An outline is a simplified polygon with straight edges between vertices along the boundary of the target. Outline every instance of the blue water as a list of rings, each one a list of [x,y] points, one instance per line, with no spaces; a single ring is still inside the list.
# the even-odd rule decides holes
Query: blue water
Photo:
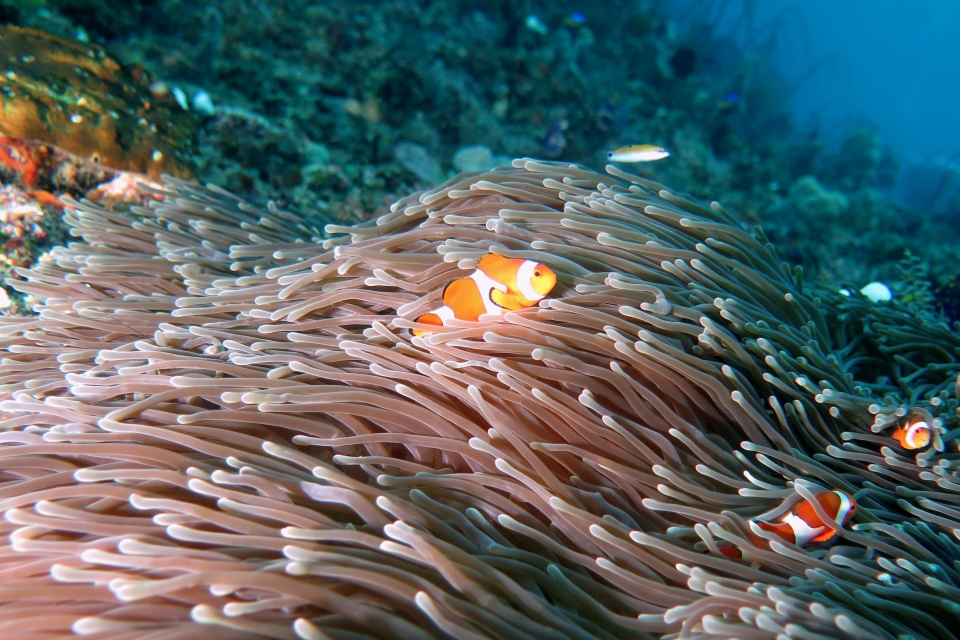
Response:
[[[960,125],[957,121],[960,89],[960,3],[956,0],[760,0],[691,0],[686,8],[712,13],[714,33],[731,36],[747,49],[760,48],[750,35],[763,34],[763,40],[774,25],[776,43],[770,60],[786,76],[793,91],[792,105],[798,125],[816,126],[824,138],[837,142],[851,127],[866,123],[877,128],[884,142],[894,148],[902,169],[896,197],[922,211],[946,181],[955,182],[960,174]]]
[[[894,146],[904,161],[917,161],[960,152],[960,125],[957,120],[960,91],[960,2],[949,0],[761,0],[755,3],[757,24],[784,16],[784,44],[777,53],[776,63],[790,79],[800,80],[815,64],[819,66],[794,95],[793,105],[799,118],[815,114],[828,126],[864,117],[878,125],[884,141]],[[733,2],[725,20],[729,22],[740,9]]]

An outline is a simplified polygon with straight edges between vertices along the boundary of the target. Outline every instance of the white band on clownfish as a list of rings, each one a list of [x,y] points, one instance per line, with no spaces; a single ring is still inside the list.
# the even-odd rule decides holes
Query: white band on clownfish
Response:
[[[493,289],[497,289],[503,292],[507,292],[507,286],[491,278],[478,268],[470,277],[475,283],[478,289],[483,302],[486,314],[502,315],[504,310],[491,300],[490,294]]]
[[[853,509],[853,505],[848,495],[844,492],[834,490],[834,493],[838,495],[840,499],[840,504],[837,513],[834,518],[838,524],[843,525],[845,520]]]
[[[803,547],[810,543],[813,539],[822,534],[826,529],[826,527],[811,528],[805,520],[793,513],[789,513],[782,521],[790,526],[793,531],[795,538],[795,544],[800,547]]]
[[[439,308],[432,311],[432,312],[442,319],[440,320],[444,322],[451,320],[455,318],[455,314],[453,310],[445,305]]]
[[[533,275],[536,268],[539,263],[529,260],[525,260],[519,268],[516,277],[518,291],[527,299],[531,301],[536,302],[546,297],[539,293],[533,288],[532,284]]]

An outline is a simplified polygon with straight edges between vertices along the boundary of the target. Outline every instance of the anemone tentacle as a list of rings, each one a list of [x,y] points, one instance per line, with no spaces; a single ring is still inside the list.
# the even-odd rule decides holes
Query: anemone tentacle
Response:
[[[581,166],[524,159],[487,173],[461,175],[432,190],[407,196],[377,219],[352,227],[313,228],[272,206],[264,212],[221,190],[167,178],[163,201],[122,213],[74,202],[68,220],[80,241],[58,250],[12,285],[43,300],[36,318],[0,318],[3,359],[0,506],[9,543],[1,552],[0,629],[28,639],[58,637],[69,631],[104,638],[209,638],[828,638],[950,637],[960,610],[960,512],[951,441],[959,400],[952,348],[924,350],[917,343],[955,340],[948,330],[914,322],[877,348],[837,327],[843,315],[875,328],[884,321],[859,300],[820,303],[760,235],[744,232],[718,203],[707,205],[609,166],[607,176]],[[439,327],[414,321],[435,305],[444,286],[491,253],[543,262],[558,274],[557,287],[538,307]],[[860,508],[830,549],[801,548],[777,539],[758,547],[755,519],[780,516],[794,504],[831,488],[854,495]],[[915,413],[937,427],[933,446],[914,455],[898,447],[889,430]],[[897,368],[890,382],[861,381],[853,375]],[[907,365],[894,358],[905,343]]]

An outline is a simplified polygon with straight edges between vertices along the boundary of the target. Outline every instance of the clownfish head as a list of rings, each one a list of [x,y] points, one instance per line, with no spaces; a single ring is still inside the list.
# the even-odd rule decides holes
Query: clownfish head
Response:
[[[858,507],[855,498],[851,495],[835,488],[832,493],[836,494],[840,499],[840,503],[837,509],[836,519],[839,524],[844,525],[848,523],[855,515]]]
[[[541,263],[534,263],[529,267],[521,270],[518,276],[526,276],[527,280],[526,284],[537,294],[537,299],[541,299],[550,293],[556,284],[557,278],[555,272],[547,266]],[[525,288],[520,285],[521,291]],[[529,263],[533,261],[526,261]]]
[[[912,450],[924,448],[929,445],[932,439],[932,431],[929,425],[924,421],[918,421],[906,426],[900,426],[893,432],[892,437],[897,440],[904,449]]]
[[[824,511],[840,525],[844,525],[856,514],[857,506],[855,498],[846,492],[839,489],[834,489],[830,491],[826,491],[816,494],[815,498]],[[823,525],[810,504],[805,501],[795,509],[795,513],[802,518],[809,524],[814,527]]]

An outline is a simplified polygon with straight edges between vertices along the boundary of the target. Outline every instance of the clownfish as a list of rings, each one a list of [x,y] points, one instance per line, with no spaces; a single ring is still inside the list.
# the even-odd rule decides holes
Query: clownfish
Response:
[[[665,149],[656,145],[643,144],[620,147],[607,153],[607,158],[612,161],[628,163],[647,162],[659,160],[667,157],[671,154]]]
[[[918,421],[905,427],[900,425],[893,433],[892,437],[897,440],[904,449],[912,450],[924,448],[930,444],[932,437],[932,431],[929,425],[924,421]]]
[[[467,277],[454,280],[445,287],[442,296],[443,306],[418,317],[417,322],[443,327],[444,322],[451,319],[477,321],[482,314],[502,314],[507,311],[515,311],[533,306],[551,292],[556,283],[556,274],[546,265],[529,260],[511,258],[489,253],[480,260],[474,273]],[[419,337],[425,334],[424,330],[414,329],[413,334]]]
[[[800,547],[823,548],[831,546],[839,537],[839,533],[823,523],[809,502],[804,500],[790,512],[774,523],[757,520],[754,521],[759,528],[773,533],[785,540]],[[853,517],[857,508],[854,498],[845,492],[836,489],[819,493],[813,496],[826,513],[842,526]]]
[[[750,521],[762,530],[773,533],[785,541],[800,547],[809,549],[828,548],[836,543],[840,536],[839,532],[827,526],[816,513],[810,502],[803,500],[792,510],[775,522],[769,522],[755,519]],[[855,515],[857,508],[855,498],[843,491],[835,489],[815,494],[815,498],[824,511],[840,525],[844,525]],[[757,548],[768,549],[769,545],[767,541],[751,531],[749,537]],[[722,553],[730,557],[741,558],[742,554],[738,548],[730,546],[720,547]]]

